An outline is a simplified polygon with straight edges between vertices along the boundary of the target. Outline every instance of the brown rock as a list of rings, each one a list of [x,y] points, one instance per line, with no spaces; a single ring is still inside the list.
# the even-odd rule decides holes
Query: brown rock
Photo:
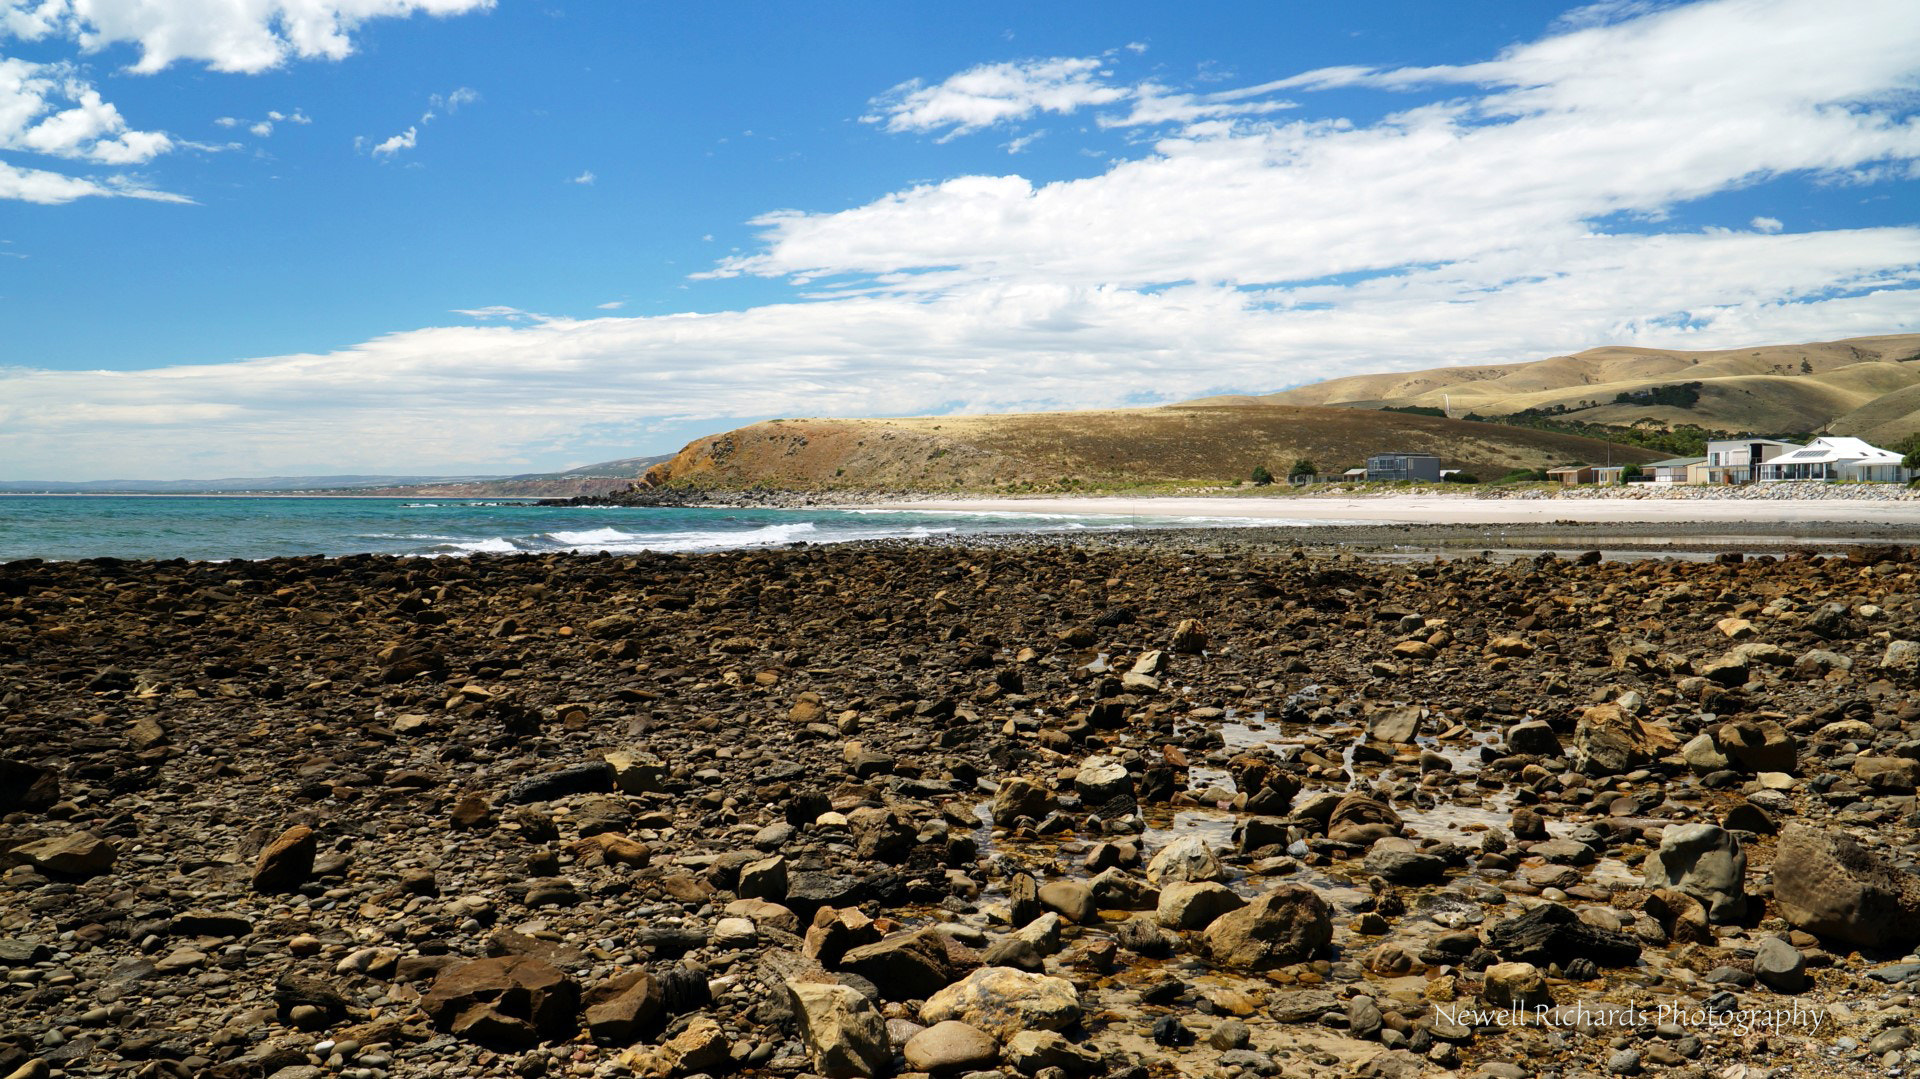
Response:
[[[112,842],[84,831],[34,842],[14,849],[13,854],[24,858],[42,871],[64,876],[91,877],[110,871],[115,861],[117,849]]]
[[[1253,971],[1270,969],[1316,958],[1325,951],[1332,939],[1330,906],[1313,889],[1297,884],[1281,884],[1245,906],[1216,918],[1203,934],[1206,947],[1214,959],[1226,966]]]
[[[586,1025],[595,1039],[606,1044],[625,1045],[654,1036],[664,1024],[664,1002],[660,986],[647,972],[635,970],[605,981],[589,990],[584,998]]]
[[[312,875],[318,835],[306,825],[296,825],[289,828],[263,849],[256,862],[251,884],[255,891],[267,894],[291,892],[296,890]]]
[[[491,1047],[522,1050],[541,1041],[566,1038],[577,1029],[578,987],[572,979],[550,964],[531,957],[510,956],[470,961],[442,972],[420,1003],[439,1029]]]

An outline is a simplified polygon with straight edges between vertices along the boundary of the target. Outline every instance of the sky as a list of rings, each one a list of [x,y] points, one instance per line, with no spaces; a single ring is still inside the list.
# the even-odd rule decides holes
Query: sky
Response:
[[[1920,331],[1920,5],[1910,0],[1758,0],[1313,4],[752,2],[684,5],[513,0],[0,0],[0,479],[166,478],[356,473],[517,473],[669,451],[699,436],[770,416],[887,415],[1152,405],[1221,392],[1267,392],[1343,374],[1541,358],[1605,344],[1704,349]]]

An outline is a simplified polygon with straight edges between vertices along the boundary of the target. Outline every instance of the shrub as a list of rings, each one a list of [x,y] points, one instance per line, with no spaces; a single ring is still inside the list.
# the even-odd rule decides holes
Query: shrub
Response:
[[[1442,477],[1447,482],[1466,484],[1478,484],[1480,481],[1476,475],[1462,471],[1456,471]]]
[[[1317,475],[1319,471],[1315,463],[1308,459],[1295,459],[1288,472],[1289,478]]]
[[[1260,486],[1270,485],[1273,481],[1274,477],[1267,467],[1263,465],[1256,465],[1251,473],[1251,479],[1254,484]]]

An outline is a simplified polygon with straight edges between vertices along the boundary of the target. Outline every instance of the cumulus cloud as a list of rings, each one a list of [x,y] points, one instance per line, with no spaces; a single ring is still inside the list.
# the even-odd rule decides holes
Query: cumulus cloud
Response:
[[[123,177],[111,177],[105,180],[67,175],[46,170],[18,167],[0,160],[0,199],[11,199],[48,205],[54,205],[89,197],[128,197],[162,202],[189,203],[193,200],[180,195],[157,190]]]
[[[405,130],[373,145],[370,152],[375,158],[391,158],[403,151],[414,149],[418,145],[419,129],[435,121],[443,110],[448,116],[458,112],[460,108],[480,100],[480,94],[471,88],[461,87],[447,94],[430,94],[428,107],[416,123]],[[356,148],[363,148],[371,141],[363,136],[355,139]]]
[[[369,19],[423,14],[447,16],[491,7],[492,0],[0,0],[0,27],[7,33],[29,41],[50,38],[70,39],[89,52],[124,43],[138,48],[140,55],[132,71],[154,73],[177,61],[198,61],[221,72],[256,73],[280,66],[290,58],[342,59],[352,51],[351,33]]]
[[[132,130],[114,105],[103,100],[97,90],[81,77],[76,66],[66,62],[38,63],[0,56],[0,148],[109,165],[141,164],[173,148],[172,140],[164,133]]]
[[[596,180],[596,175],[590,170],[586,170],[578,175],[568,180],[569,183],[577,185],[590,186],[594,184]]]
[[[1127,89],[1104,82],[1103,59],[1057,57],[979,65],[930,86],[917,79],[899,84],[877,98],[863,120],[893,132],[944,132],[947,138],[1044,112],[1063,114],[1088,106],[1112,103],[1127,96]]]

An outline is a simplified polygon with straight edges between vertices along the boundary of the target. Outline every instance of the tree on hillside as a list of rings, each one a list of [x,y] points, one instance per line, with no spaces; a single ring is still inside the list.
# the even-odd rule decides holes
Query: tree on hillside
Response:
[[[1256,465],[1252,471],[1251,479],[1254,484],[1260,486],[1270,485],[1273,481],[1274,477],[1265,465]]]
[[[1288,474],[1290,479],[1296,477],[1317,475],[1319,470],[1312,460],[1303,458],[1294,460]]]
[[[1903,466],[1910,469],[1920,469],[1920,432],[1917,432],[1895,443],[1890,448],[1895,452],[1904,454],[1902,462]]]

